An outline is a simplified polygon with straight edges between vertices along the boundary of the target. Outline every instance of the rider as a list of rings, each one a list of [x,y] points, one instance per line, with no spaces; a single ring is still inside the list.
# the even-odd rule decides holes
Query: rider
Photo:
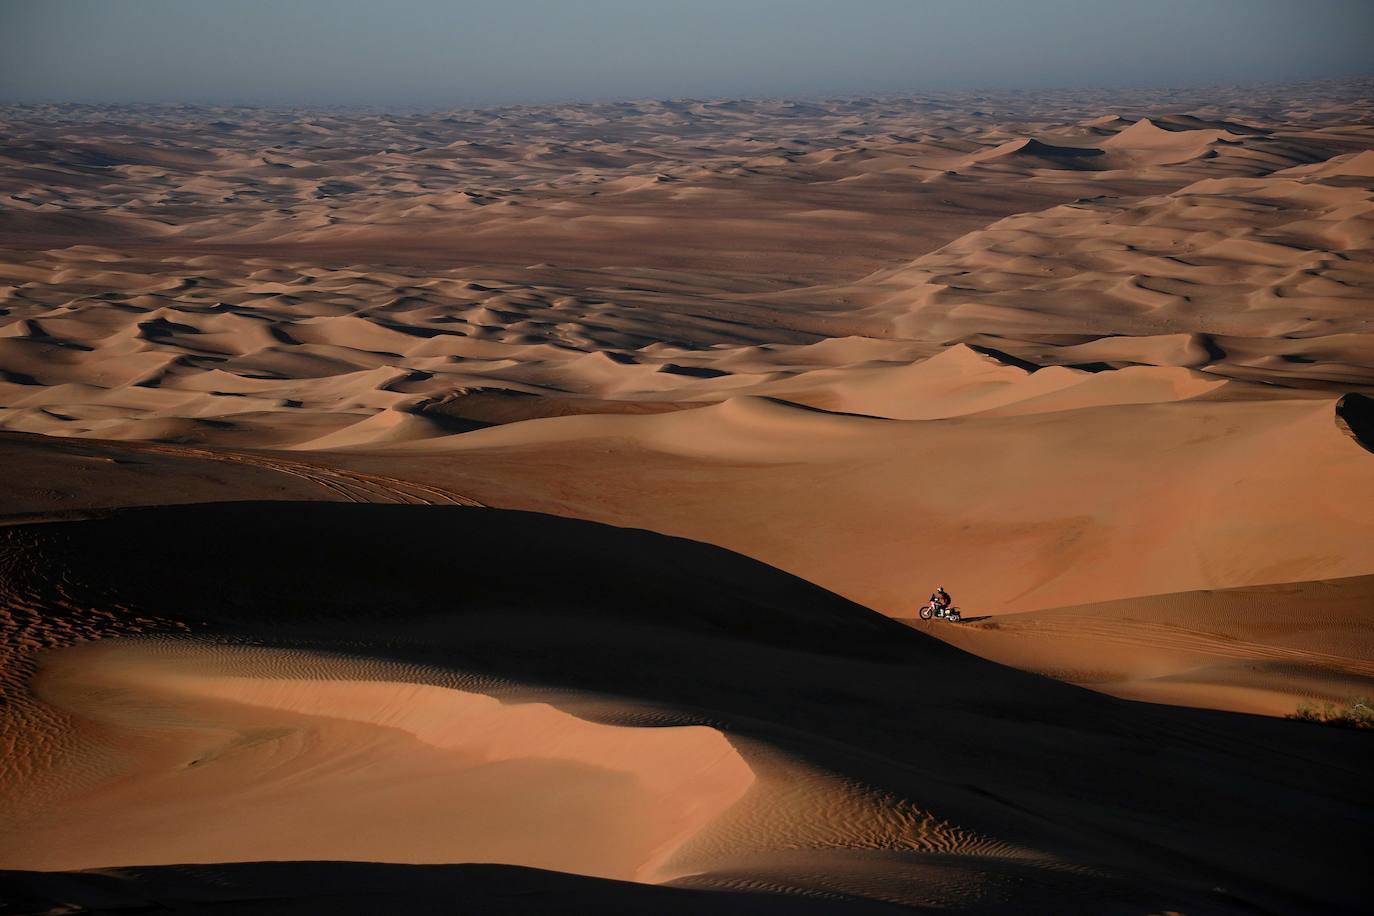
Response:
[[[930,600],[933,606],[939,609],[946,610],[952,605],[952,599],[948,592],[941,586],[937,586],[937,588],[931,596]]]

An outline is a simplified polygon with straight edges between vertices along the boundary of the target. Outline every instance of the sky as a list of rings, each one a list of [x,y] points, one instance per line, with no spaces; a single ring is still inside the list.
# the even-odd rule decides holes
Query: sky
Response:
[[[0,100],[445,107],[624,98],[824,96],[969,89],[1117,88],[1274,82],[1374,74],[1374,0],[765,0],[140,0],[0,0]]]

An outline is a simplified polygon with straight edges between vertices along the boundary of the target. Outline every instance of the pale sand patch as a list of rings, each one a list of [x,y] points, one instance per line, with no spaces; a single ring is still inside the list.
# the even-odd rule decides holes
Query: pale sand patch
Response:
[[[324,859],[415,863],[502,862],[605,877],[652,881],[672,876],[663,867],[676,850],[746,794],[755,781],[752,771],[721,733],[705,726],[640,728],[589,722],[540,701],[505,702],[470,691],[376,677],[386,666],[300,652],[179,647],[174,651],[137,643],[107,642],[59,651],[44,662],[37,694],[79,723],[77,741],[97,748],[69,758],[72,767],[103,761],[63,803],[21,826],[24,840],[5,844],[5,867],[53,869],[165,863]],[[289,676],[304,665],[328,678]]]

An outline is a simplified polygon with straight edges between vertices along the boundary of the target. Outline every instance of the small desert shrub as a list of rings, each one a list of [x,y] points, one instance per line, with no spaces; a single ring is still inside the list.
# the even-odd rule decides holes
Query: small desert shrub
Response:
[[[1371,707],[1369,699],[1364,697],[1355,697],[1344,705],[1339,707],[1331,703],[1324,703],[1320,709],[1313,703],[1301,703],[1289,718],[1337,727],[1360,729],[1374,729],[1374,707]]]

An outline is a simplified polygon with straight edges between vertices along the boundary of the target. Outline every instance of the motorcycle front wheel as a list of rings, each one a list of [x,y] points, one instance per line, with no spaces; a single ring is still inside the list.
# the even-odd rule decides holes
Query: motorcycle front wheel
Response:
[[[928,620],[932,618],[933,610],[929,606],[925,606],[919,611],[921,619]]]

